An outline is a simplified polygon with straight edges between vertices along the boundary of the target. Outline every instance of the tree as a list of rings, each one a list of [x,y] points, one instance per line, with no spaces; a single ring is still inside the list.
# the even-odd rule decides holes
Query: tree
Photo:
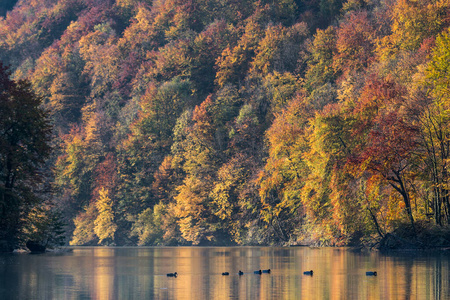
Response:
[[[301,192],[306,215],[305,222],[308,234],[314,236],[323,242],[339,245],[346,244],[357,238],[365,225],[361,216],[361,207],[356,196],[357,185],[354,177],[345,169],[345,164],[354,147],[355,140],[350,133],[353,128],[354,120],[348,110],[348,106],[342,103],[327,105],[310,120],[307,132],[307,137],[310,148],[303,156],[307,166],[310,171],[305,181],[305,185]]]
[[[72,240],[70,241],[70,245],[76,245],[97,244],[98,240],[93,229],[95,228],[94,222],[96,218],[97,211],[94,203],[90,203],[83,212],[79,213],[73,221],[74,221],[75,228],[73,232]]]
[[[223,20],[219,20],[212,23],[206,27],[204,31],[199,34],[195,39],[193,43],[192,59],[190,69],[190,78],[193,84],[195,84],[196,92],[205,97],[210,93],[213,92],[214,86],[214,80],[216,76],[215,63],[217,59],[228,45],[238,38],[236,36],[237,33],[235,28],[230,26]]]
[[[370,64],[374,46],[373,41],[375,29],[373,27],[366,12],[357,12],[349,14],[337,30],[337,38],[336,43],[337,53],[334,58],[333,65],[336,71],[341,71],[343,74],[361,71]]]
[[[300,44],[306,39],[307,33],[307,27],[305,23],[298,23],[293,26],[288,28],[278,25],[277,26],[269,25],[265,31],[265,36],[261,40],[255,51],[255,56],[252,62],[250,72],[261,72],[264,76],[271,72],[275,71],[280,73],[285,72],[293,72],[296,70],[300,52]]]
[[[161,226],[162,221],[161,220],[162,215],[163,214],[159,213],[164,204],[160,203],[154,207],[154,211],[150,208],[145,209],[144,211],[139,214],[137,219],[134,223],[131,230],[131,236],[137,236],[139,240],[137,245],[153,245],[158,244],[162,241],[163,233]]]
[[[246,208],[240,205],[239,196],[240,192],[243,188],[248,180],[252,170],[252,162],[246,155],[238,154],[231,158],[227,163],[223,164],[217,172],[217,178],[210,193],[211,203],[211,212],[221,220],[220,227],[223,231],[232,236],[235,241],[239,241],[245,230],[243,227],[249,221],[244,218],[246,214]]]
[[[74,127],[69,134],[62,137],[61,153],[55,164],[55,180],[56,186],[61,193],[59,196],[66,201],[59,201],[67,217],[71,219],[84,207],[88,204],[91,198],[95,167],[99,162],[102,151],[97,128],[96,126],[90,126],[89,135],[82,129]],[[95,121],[95,117],[90,120]]]
[[[138,122],[135,126],[139,129],[141,134],[145,136],[151,136],[160,142],[161,148],[170,144],[172,131],[177,119],[185,108],[189,106],[192,102],[191,91],[191,83],[187,80],[183,80],[179,77],[174,77],[172,80],[164,83],[158,88],[150,84],[141,100],[142,111]]]
[[[355,109],[354,113],[357,120],[352,133],[359,143],[356,147],[353,155],[348,162],[355,167],[356,172],[360,174],[365,171],[369,172],[370,176],[382,176],[391,187],[401,195],[406,213],[415,232],[414,220],[412,210],[411,191],[408,185],[413,153],[417,146],[418,128],[414,124],[410,124],[406,118],[402,109],[405,90],[388,78],[383,80],[375,77],[368,80]]]
[[[117,81],[118,67],[118,60],[120,57],[116,47],[117,39],[114,31],[108,23],[104,23],[95,26],[94,31],[82,37],[79,41],[79,49],[81,57],[85,60],[84,73],[89,74],[91,81],[91,96],[94,97],[102,95],[112,88],[113,83]]]
[[[389,8],[392,22],[391,27],[391,34],[384,37],[378,44],[378,51],[381,57],[386,57],[386,54],[395,56],[401,51],[414,51],[418,49],[422,43],[424,39],[429,37],[438,33],[449,24],[448,12],[450,3],[447,1],[441,1],[427,0],[421,1],[399,0],[393,2]]]
[[[173,155],[167,155],[157,171],[154,174],[154,181],[152,185],[152,190],[155,197],[159,202],[153,207],[153,218],[145,219],[145,213],[144,216],[144,220],[153,220],[152,221],[154,225],[157,220],[159,225],[158,232],[161,236],[157,237],[159,242],[166,244],[178,244],[183,242],[176,220],[176,216],[174,212],[174,208],[176,204],[174,197],[176,196],[176,186],[181,185],[182,181],[181,170],[173,165]],[[133,228],[141,228],[134,223]],[[144,233],[148,230],[143,230],[138,233]],[[145,221],[139,224],[146,225]],[[139,237],[141,241],[141,234],[138,234]],[[152,236],[156,236],[153,233]]]
[[[259,41],[262,35],[262,26],[257,21],[257,16],[249,20],[245,27],[245,31],[242,35],[236,46],[232,47],[233,46],[228,47],[223,50],[222,54],[216,61],[217,70],[216,77],[216,83],[221,87],[228,83],[235,84],[241,84],[250,66],[251,61],[253,58]]]
[[[297,93],[301,92],[301,85],[302,81],[298,78],[292,74],[287,72],[282,74],[276,71],[264,77],[264,86],[267,90],[267,93],[270,100],[270,113],[279,113],[282,109],[286,107],[290,100],[294,99]]]
[[[99,196],[96,203],[96,207],[98,211],[98,215],[94,221],[95,228],[94,229],[96,235],[98,236],[100,244],[110,244],[114,242],[114,236],[117,229],[117,226],[114,221],[115,217],[114,218],[113,204],[111,198],[110,198],[106,189],[102,188],[99,192]]]
[[[260,186],[259,191],[262,203],[262,209],[261,214],[263,219],[274,233],[276,239],[286,242],[289,235],[293,232],[294,220],[301,214],[302,208],[302,199],[300,192],[303,188],[305,184],[305,180],[310,172],[303,158],[304,154],[308,151],[309,146],[305,137],[308,119],[311,117],[311,108],[306,104],[305,97],[300,96],[290,102],[287,107],[275,115],[275,119],[271,127],[267,130],[266,134],[268,145],[269,156],[266,161],[264,168],[260,173],[258,180]]]
[[[0,242],[7,245],[6,249],[11,250],[17,245],[20,230],[23,225],[20,221],[32,205],[41,201],[32,190],[41,182],[42,176],[41,169],[44,165],[45,159],[49,157],[51,150],[50,141],[52,128],[48,116],[48,112],[41,107],[42,99],[33,93],[29,82],[22,80],[16,82],[9,79],[10,73],[7,67],[0,63],[0,119]]]
[[[336,52],[336,29],[331,26],[324,30],[318,30],[315,35],[313,41],[309,47],[310,56],[308,65],[305,76],[307,89],[311,91],[333,81],[337,78],[335,70],[333,68],[333,57]]]
[[[61,221],[62,219],[61,213],[54,208],[54,204],[46,203],[42,203],[42,204],[34,206],[26,216],[25,225],[23,231],[25,239],[28,243],[29,241],[47,248],[47,247],[51,248],[61,246],[65,243],[65,236],[64,223]]]
[[[432,52],[431,58],[426,71],[426,80],[431,101],[422,114],[422,125],[424,141],[424,145],[427,151],[427,160],[431,176],[431,182],[433,183],[434,197],[434,208],[435,220],[437,224],[441,224],[441,217],[442,205],[444,205],[448,224],[450,224],[450,173],[449,169],[450,151],[450,101],[449,96],[450,80],[448,75],[450,71],[450,30],[448,29],[436,38],[436,45]]]
[[[182,168],[186,175],[181,186],[177,187],[178,194],[175,198],[177,203],[176,210],[180,230],[184,239],[194,244],[198,244],[207,240],[211,241],[214,239],[215,223],[219,220],[214,220],[210,207],[209,193],[212,188],[213,180],[219,164],[219,152],[215,137],[216,130],[213,119],[214,103],[210,95],[202,104],[196,107],[192,115],[192,119],[194,123],[189,130],[185,141],[179,145],[183,148],[178,150],[178,154],[182,154],[184,159]]]

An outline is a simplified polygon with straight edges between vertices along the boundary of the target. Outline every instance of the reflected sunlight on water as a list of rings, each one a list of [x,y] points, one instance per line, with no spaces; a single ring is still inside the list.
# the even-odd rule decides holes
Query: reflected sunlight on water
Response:
[[[71,252],[60,254],[45,253],[41,255],[19,254],[0,256],[0,299],[450,299],[449,274],[449,256],[444,253],[427,253],[405,252],[388,255],[377,253],[356,253],[343,248],[321,248],[231,247],[192,247],[134,248],[77,247]],[[271,268],[271,274],[253,274],[254,270]],[[377,271],[378,276],[366,276],[366,271]],[[314,270],[313,276],[303,275],[305,270]],[[176,278],[165,275],[175,271],[180,275]],[[230,276],[221,276],[224,271],[230,272]],[[239,270],[245,272],[242,276],[237,275]]]

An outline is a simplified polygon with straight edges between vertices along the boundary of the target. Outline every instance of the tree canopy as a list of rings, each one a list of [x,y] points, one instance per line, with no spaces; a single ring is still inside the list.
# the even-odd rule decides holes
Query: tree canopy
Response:
[[[2,232],[20,232],[20,223],[40,215],[32,206],[39,201],[32,192],[42,186],[39,180],[44,163],[51,174],[43,182],[53,188],[47,200],[60,211],[70,243],[74,245],[228,245],[279,244],[352,245],[380,239],[399,231],[406,232],[418,243],[424,232],[445,232],[450,224],[449,163],[450,117],[449,113],[450,5],[448,0],[407,1],[331,0],[244,0],[172,0],[160,1],[138,0],[103,1],[69,0],[22,0],[18,6],[2,5],[0,9],[7,10],[0,19],[0,59],[11,66],[10,73],[1,66],[2,82],[0,131]],[[50,155],[50,143],[56,150]]]
[[[10,73],[7,67],[0,63],[0,121],[0,240],[2,244],[7,244],[5,248],[10,249],[17,246],[28,212],[42,201],[36,193],[43,179],[45,163],[50,154],[51,131],[52,129],[47,111],[41,107],[42,99],[34,93],[29,82],[25,80],[14,81],[10,79]]]

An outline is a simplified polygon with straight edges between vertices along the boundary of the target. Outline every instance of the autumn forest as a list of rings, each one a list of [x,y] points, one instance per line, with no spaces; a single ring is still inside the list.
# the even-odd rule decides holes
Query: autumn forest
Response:
[[[28,123],[34,138],[9,139],[9,115],[17,117],[2,103],[0,127],[0,240],[19,244],[31,239],[46,243],[64,243],[72,245],[328,245],[337,246],[379,243],[392,235],[425,246],[450,245],[450,1],[444,0],[20,0],[0,4],[0,51],[1,89],[11,88],[10,99],[28,99],[17,107],[23,111],[32,106],[41,123],[30,112],[17,119]],[[17,161],[27,159],[28,167],[12,167]]]

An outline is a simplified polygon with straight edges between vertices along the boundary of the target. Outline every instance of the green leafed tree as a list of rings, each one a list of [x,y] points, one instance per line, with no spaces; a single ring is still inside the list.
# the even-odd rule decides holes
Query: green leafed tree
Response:
[[[138,245],[156,245],[161,243],[164,233],[162,229],[163,221],[162,219],[167,212],[162,202],[153,207],[153,211],[150,207],[146,209],[139,214],[137,220],[134,221],[131,231],[131,236],[138,236]]]

